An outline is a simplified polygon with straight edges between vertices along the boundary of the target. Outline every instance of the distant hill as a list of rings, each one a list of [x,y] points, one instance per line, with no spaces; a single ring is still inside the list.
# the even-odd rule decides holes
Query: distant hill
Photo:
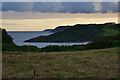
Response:
[[[63,31],[69,28],[72,28],[74,26],[59,26],[54,29],[47,29],[43,31],[48,31],[56,33],[57,32]]]
[[[43,31],[47,31],[51,32],[55,29],[46,29]]]
[[[69,28],[72,28],[74,26],[59,26],[57,27],[51,31],[54,32],[56,33],[57,32],[63,31]]]
[[[53,34],[46,36],[41,36],[34,38],[33,38],[29,40],[24,41],[27,42],[81,42],[90,41],[102,39],[108,36],[110,36],[118,34],[120,29],[120,24],[112,24],[108,23],[110,24],[87,24],[89,25],[85,24],[86,25],[77,24],[73,26],[71,26],[71,28],[66,29],[63,31],[57,32]]]

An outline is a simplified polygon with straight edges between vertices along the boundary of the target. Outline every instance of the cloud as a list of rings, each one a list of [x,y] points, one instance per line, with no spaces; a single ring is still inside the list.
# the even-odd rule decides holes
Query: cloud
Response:
[[[120,0],[3,0],[3,2],[118,2]]]
[[[101,6],[101,2],[93,2],[95,12],[96,11],[97,12],[101,12],[101,8],[102,10]]]
[[[94,9],[96,12],[107,13],[117,13],[118,11],[118,2],[94,2],[93,5],[94,5]]]
[[[97,12],[106,13],[110,11],[115,12],[113,13],[118,12],[117,6],[118,6],[117,2],[3,2],[2,10],[5,11],[10,11],[25,12],[29,12],[27,11],[34,12],[50,12],[65,13],[69,13],[67,12],[72,13],[95,13]]]
[[[114,13],[118,12],[118,2],[114,3],[115,2],[111,3],[113,2],[109,3],[105,2],[106,3],[101,3],[102,11],[102,13],[107,13],[109,11]]]
[[[2,5],[2,10],[5,11],[10,11],[8,10],[13,11],[32,11],[34,6],[32,5],[35,3],[29,2],[3,2]]]
[[[63,9],[63,7],[61,3],[62,2],[59,2],[54,4],[55,8],[54,6],[54,11],[61,11],[59,10]]]

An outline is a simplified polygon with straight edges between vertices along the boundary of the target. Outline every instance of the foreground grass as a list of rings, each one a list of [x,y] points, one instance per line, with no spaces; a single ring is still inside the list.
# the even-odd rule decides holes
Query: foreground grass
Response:
[[[118,78],[118,48],[110,48],[110,49],[92,50],[79,51],[69,52],[45,52],[35,53],[25,52],[27,53],[21,52],[23,53],[15,52],[3,52],[3,78]]]

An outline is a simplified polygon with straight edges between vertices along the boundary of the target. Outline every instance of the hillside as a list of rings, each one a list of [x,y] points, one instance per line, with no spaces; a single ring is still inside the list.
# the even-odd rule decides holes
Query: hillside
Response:
[[[50,45],[43,48],[41,48],[41,51],[44,52],[54,52],[69,51],[77,51],[86,50],[99,49],[103,49],[115,47],[120,47],[120,34],[112,36],[102,39],[103,40],[96,40],[91,43],[89,43],[85,45],[80,45],[66,46],[62,46],[52,45],[54,46]]]
[[[55,29],[46,29],[42,31],[47,31],[51,32]]]
[[[63,31],[69,28],[72,28],[74,26],[59,26],[55,28],[55,30],[54,28],[52,32],[56,33],[57,32]]]
[[[54,29],[47,29],[43,31],[48,31],[56,33],[57,32],[63,31],[69,28],[72,28],[74,26],[59,26]]]
[[[79,24],[75,25],[73,27],[66,29],[63,31],[57,32],[53,34],[46,36],[40,36],[35,38],[29,39],[31,40],[27,40],[24,42],[79,42],[90,41],[102,39],[108,36],[115,35],[119,33],[120,25],[120,24],[90,24],[86,25],[88,24],[84,25]]]
[[[8,43],[13,44],[13,38],[9,35],[8,35],[6,30],[5,29],[1,29],[0,27],[0,29],[2,32],[2,43]]]

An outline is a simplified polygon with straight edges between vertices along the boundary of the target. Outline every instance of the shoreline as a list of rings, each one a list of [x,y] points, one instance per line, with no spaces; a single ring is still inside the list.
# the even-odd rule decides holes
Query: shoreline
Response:
[[[92,43],[92,41],[88,41],[78,42],[61,42],[63,41],[59,42],[55,42],[51,41],[52,42],[48,41],[39,41],[41,42],[37,41],[33,41],[35,42],[29,41],[24,41],[22,42],[29,43]]]

